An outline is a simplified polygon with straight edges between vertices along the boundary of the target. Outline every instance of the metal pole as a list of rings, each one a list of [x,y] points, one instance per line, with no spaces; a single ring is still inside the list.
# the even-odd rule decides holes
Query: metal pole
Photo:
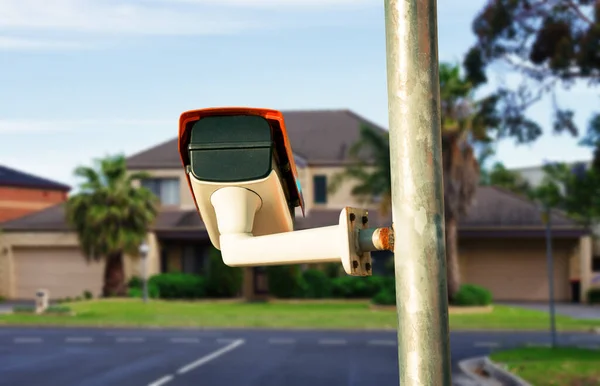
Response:
[[[399,382],[402,386],[423,385],[451,386],[451,375],[449,339],[447,285],[445,251],[443,189],[437,39],[437,0],[385,0],[387,64],[391,165],[392,211],[394,234],[395,273],[398,325]]]
[[[147,303],[148,299],[148,286],[147,279],[146,254],[142,254],[142,261],[143,281],[143,299],[144,303]]]
[[[555,319],[554,285],[554,278],[552,242],[551,225],[551,212],[549,208],[545,208],[546,237],[546,242],[547,264],[548,273],[549,293],[550,329],[551,327],[551,342],[552,348],[556,347],[557,343]]]

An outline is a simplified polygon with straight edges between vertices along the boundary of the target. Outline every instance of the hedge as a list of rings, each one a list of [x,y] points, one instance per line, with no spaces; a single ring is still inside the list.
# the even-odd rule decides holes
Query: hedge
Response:
[[[217,298],[237,296],[241,290],[243,278],[243,269],[236,267],[230,267],[224,264],[221,254],[219,251],[213,248],[209,256],[209,271],[206,280],[206,290],[207,296]]]
[[[592,288],[588,290],[587,297],[588,303],[593,304],[600,304],[600,288]]]
[[[333,288],[332,281],[325,272],[315,269],[310,269],[302,272],[302,277],[304,288],[304,298],[327,298],[331,297]]]
[[[453,305],[464,306],[484,306],[492,304],[492,295],[490,291],[482,287],[475,285],[469,284],[465,284],[460,287],[458,292],[452,302]]]
[[[286,266],[273,266],[267,267],[267,273],[269,289],[270,294],[279,298],[296,298],[303,297],[307,288],[306,284],[299,266],[295,265],[288,265]]]
[[[176,273],[163,273],[151,277],[148,283],[149,287],[157,287],[160,298],[167,299],[194,299],[206,297],[206,280],[201,276],[192,274]]]

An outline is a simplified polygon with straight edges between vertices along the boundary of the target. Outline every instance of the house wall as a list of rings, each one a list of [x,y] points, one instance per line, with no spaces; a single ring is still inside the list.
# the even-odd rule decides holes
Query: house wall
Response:
[[[59,247],[72,252],[80,254],[78,238],[74,232],[5,232],[0,235],[0,296],[11,298],[15,297],[16,285],[16,268],[18,258],[15,254],[15,250],[21,248],[54,248]],[[147,240],[150,247],[150,252],[147,259],[148,267],[148,274],[151,275],[159,272],[160,268],[159,253],[158,243],[154,234],[149,234]],[[124,259],[124,265],[125,275],[127,279],[134,275],[141,275],[141,269],[140,262],[138,258],[126,255]]]
[[[12,220],[46,208],[67,200],[67,192],[52,190],[34,189],[11,187],[0,187],[0,222]]]
[[[195,209],[195,204],[193,198],[189,189],[183,168],[176,169],[147,169],[142,172],[148,173],[151,177],[156,178],[174,178],[174,177],[179,179],[180,201],[179,209],[188,210]],[[141,182],[136,181],[134,186],[139,186]],[[136,172],[143,171],[141,170],[136,170]]]
[[[323,175],[327,176],[328,185],[335,175],[345,170],[345,166],[332,166],[324,167],[310,166],[303,168],[298,167],[298,177],[300,181],[304,197],[307,212],[313,209],[340,209],[346,206],[356,206],[365,207],[369,209],[375,209],[379,206],[376,202],[372,202],[364,204],[359,202],[350,192],[355,184],[355,182],[348,180],[334,193],[327,192],[327,204],[315,204],[313,190],[313,177],[317,175]],[[177,169],[152,169],[142,170],[155,178],[171,178],[175,177],[179,178],[180,184],[180,204],[179,209],[186,210],[191,210],[195,209],[193,198],[189,189],[183,168]],[[139,187],[139,181],[135,184]]]

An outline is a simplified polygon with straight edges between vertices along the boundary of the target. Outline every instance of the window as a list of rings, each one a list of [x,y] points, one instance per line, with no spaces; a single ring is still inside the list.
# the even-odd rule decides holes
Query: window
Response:
[[[322,175],[318,175],[313,177],[314,197],[314,202],[319,204],[323,204],[327,202],[327,181],[326,176]]]
[[[158,197],[162,205],[179,205],[180,201],[180,193],[179,178],[150,178],[142,181],[142,186],[148,189]]]
[[[181,265],[181,271],[182,273],[203,275],[207,273],[208,264],[209,260],[207,254],[208,254],[208,250],[205,245],[189,244],[188,245],[184,245],[181,257],[182,258]]]

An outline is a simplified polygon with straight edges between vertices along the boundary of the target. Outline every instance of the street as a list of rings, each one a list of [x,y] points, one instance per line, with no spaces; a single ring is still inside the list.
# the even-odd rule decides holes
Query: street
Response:
[[[0,328],[0,385],[80,385],[84,386],[107,385],[149,386],[172,385],[290,386],[303,385],[397,385],[397,357],[394,332],[293,331],[271,330],[164,330],[61,328],[7,328]],[[451,334],[451,342],[454,379],[458,385],[462,378],[456,362],[466,358],[484,355],[495,349],[527,344],[545,344],[549,341],[546,333],[455,332]],[[561,344],[568,344],[600,347],[600,336],[581,334],[560,335]]]

